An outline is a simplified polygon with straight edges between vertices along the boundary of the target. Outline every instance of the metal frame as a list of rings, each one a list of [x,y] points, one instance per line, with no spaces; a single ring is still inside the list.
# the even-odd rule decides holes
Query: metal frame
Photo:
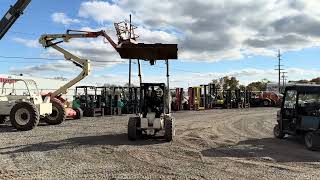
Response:
[[[16,21],[23,13],[23,12],[27,7],[30,4],[31,0],[18,0],[15,4],[14,6],[10,6],[10,9],[9,9],[1,20],[0,23],[0,41],[8,31]]]

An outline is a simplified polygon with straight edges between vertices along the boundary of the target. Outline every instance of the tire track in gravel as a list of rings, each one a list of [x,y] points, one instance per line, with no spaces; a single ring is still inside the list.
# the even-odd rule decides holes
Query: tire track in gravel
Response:
[[[198,117],[198,119],[194,119],[192,116],[192,120],[185,121],[183,122],[188,123],[188,127],[182,130],[181,134],[178,135],[176,140],[180,143],[188,147],[199,149],[199,144],[201,148],[205,148],[218,143],[219,145],[221,142],[221,137],[223,137],[221,133],[217,133],[217,131],[211,129],[216,129],[217,127],[218,129],[217,124],[222,117],[218,117],[223,115],[224,120],[230,118],[234,115],[230,114],[226,115],[218,111],[209,111],[209,113],[207,113],[202,116]],[[222,142],[228,141],[228,139],[223,138]]]

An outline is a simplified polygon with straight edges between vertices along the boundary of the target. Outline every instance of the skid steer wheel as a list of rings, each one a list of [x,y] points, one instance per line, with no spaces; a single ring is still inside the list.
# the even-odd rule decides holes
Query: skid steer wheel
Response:
[[[141,136],[142,135],[142,131],[137,129],[137,128],[139,124],[139,117],[131,117],[129,118],[128,127],[128,139],[132,141],[136,140],[138,136]]]
[[[307,148],[308,149],[312,151],[313,151],[317,150],[318,146],[317,148],[317,142],[316,137],[317,139],[316,135],[317,136],[314,132],[310,132],[306,133],[304,137],[305,143],[305,145]]]
[[[64,105],[57,99],[51,99],[52,107],[52,114],[49,115],[44,118],[45,122],[50,125],[57,125],[62,123],[66,118],[66,111]]]
[[[74,109],[76,113],[76,115],[75,119],[81,119],[83,116],[83,110],[81,108],[77,108],[75,109]]]
[[[164,137],[167,142],[169,142],[173,140],[173,136],[175,135],[175,119],[171,117],[167,117],[169,118],[165,118],[165,123],[164,121],[165,129],[165,133]]]
[[[273,130],[273,133],[275,137],[279,139],[283,139],[285,137],[285,133],[283,133],[280,129],[279,124],[276,124]]]
[[[4,124],[6,122],[7,118],[7,116],[0,116],[0,124]]]
[[[39,114],[38,110],[35,105],[29,102],[20,102],[13,106],[12,110],[11,108],[10,117],[10,121],[14,128],[21,131],[27,131],[32,129],[36,127],[39,122],[40,117]]]

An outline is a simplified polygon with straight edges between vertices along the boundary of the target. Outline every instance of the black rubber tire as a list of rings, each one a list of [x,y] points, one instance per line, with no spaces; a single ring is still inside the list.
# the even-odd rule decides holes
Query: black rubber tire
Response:
[[[165,132],[164,137],[167,142],[169,142],[173,140],[173,137],[175,133],[175,129],[174,122],[175,124],[175,119],[171,117],[172,118],[165,118],[165,123],[164,121],[165,128]]]
[[[6,122],[7,118],[7,116],[2,116],[4,115],[0,116],[0,124],[4,124]]]
[[[73,110],[77,111],[76,112],[76,116],[75,119],[79,119],[83,118],[83,110],[81,108],[77,108]]]
[[[15,104],[11,110],[10,113],[10,119],[12,126],[16,129],[20,131],[26,131],[34,129],[38,124],[40,119],[40,116],[38,110],[35,105],[29,102],[20,102],[16,104]],[[27,110],[29,119],[29,121],[25,124],[24,125],[20,124],[19,123],[15,117],[16,114],[19,109],[23,109]]]
[[[281,131],[280,130],[279,124],[276,124],[273,130],[274,137],[278,138],[279,139],[283,139],[285,137],[285,133],[284,133]]]
[[[135,141],[137,138],[139,132],[137,130],[137,123],[138,125],[137,118],[135,117],[130,117],[128,123],[128,139],[131,141]]]
[[[60,100],[53,98],[52,100],[51,98],[52,108],[52,114],[44,118],[44,120],[47,124],[52,125],[58,125],[64,122],[66,118],[66,111],[64,106],[60,101]]]
[[[266,107],[270,107],[271,102],[268,100],[263,100],[263,106]]]
[[[307,149],[313,151],[317,150],[316,142],[314,141],[316,141],[316,137],[315,133],[311,132],[307,132],[304,136],[305,145]]]

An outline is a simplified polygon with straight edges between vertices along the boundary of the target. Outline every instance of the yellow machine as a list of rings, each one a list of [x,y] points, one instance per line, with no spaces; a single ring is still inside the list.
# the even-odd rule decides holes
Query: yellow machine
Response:
[[[193,87],[194,91],[194,104],[195,110],[204,110],[204,107],[201,106],[201,87],[195,86],[197,87]]]

